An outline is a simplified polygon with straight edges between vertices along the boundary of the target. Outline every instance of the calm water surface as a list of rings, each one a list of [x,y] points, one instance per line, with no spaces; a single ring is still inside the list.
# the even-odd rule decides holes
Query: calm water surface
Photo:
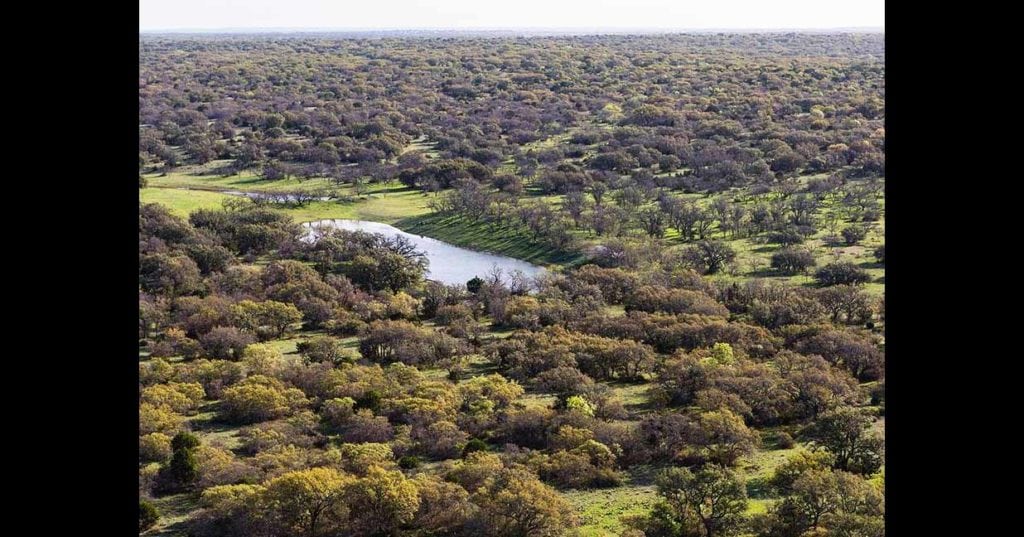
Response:
[[[497,265],[506,276],[514,270],[520,270],[531,278],[539,276],[545,272],[544,268],[515,258],[465,249],[431,238],[405,232],[392,226],[377,222],[341,219],[334,219],[303,223],[302,225],[312,229],[333,227],[351,231],[362,231],[390,236],[401,235],[411,241],[419,251],[424,251],[429,262],[427,278],[449,284],[464,284],[475,276],[483,277]]]

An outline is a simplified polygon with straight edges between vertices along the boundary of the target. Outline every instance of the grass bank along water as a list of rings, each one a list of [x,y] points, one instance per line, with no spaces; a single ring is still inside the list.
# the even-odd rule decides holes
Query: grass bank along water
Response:
[[[330,228],[378,233],[388,236],[402,236],[412,242],[418,250],[424,252],[429,263],[427,277],[447,284],[460,285],[477,276],[482,278],[496,267],[506,274],[519,270],[532,279],[546,272],[544,268],[515,258],[470,250],[458,247],[436,239],[403,231],[396,227],[378,222],[340,219],[328,219],[304,223],[306,227],[314,231]]]
[[[447,216],[432,213],[428,207],[431,195],[393,183],[367,185],[367,192],[357,196],[350,186],[336,188],[338,199],[326,199],[322,196],[301,205],[270,204],[274,210],[288,215],[301,223],[340,219],[365,221],[391,225],[402,231],[440,240],[462,248],[510,257],[532,263],[568,265],[583,259],[582,255],[561,251],[535,242],[518,230],[507,230],[479,224],[458,216]],[[237,195],[260,196],[268,194],[282,195],[299,190],[231,190],[225,185],[180,186],[189,183],[178,175],[171,181],[157,177],[151,178],[150,188],[140,189],[140,200],[144,203],[160,203],[170,208],[173,213],[183,217],[198,209],[220,209],[225,200]]]

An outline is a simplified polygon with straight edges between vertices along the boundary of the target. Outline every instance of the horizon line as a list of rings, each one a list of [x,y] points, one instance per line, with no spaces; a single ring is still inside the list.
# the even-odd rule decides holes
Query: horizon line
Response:
[[[609,32],[639,31],[644,32],[700,33],[715,32],[742,32],[746,33],[767,32],[827,32],[832,31],[876,33],[884,33],[884,26],[790,27],[712,27],[690,28],[659,27],[521,27],[480,27],[321,27],[234,27],[198,28],[188,27],[166,28],[139,28],[139,34],[174,33],[234,33],[238,34],[253,33],[320,33],[343,32],[411,32],[419,31],[440,32]]]

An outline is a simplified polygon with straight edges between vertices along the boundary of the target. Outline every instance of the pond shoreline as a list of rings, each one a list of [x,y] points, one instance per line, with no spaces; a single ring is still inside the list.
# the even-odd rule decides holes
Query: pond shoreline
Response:
[[[497,265],[506,276],[518,270],[531,278],[538,277],[550,271],[545,267],[512,257],[494,253],[477,251],[452,244],[442,240],[405,231],[395,226],[374,221],[346,219],[323,219],[302,223],[303,227],[310,230],[325,227],[382,234],[388,236],[402,236],[414,244],[418,250],[423,251],[430,263],[427,278],[450,284],[463,284],[474,277],[484,277]]]
[[[357,220],[382,224],[393,227],[403,232],[447,243],[453,246],[478,253],[511,258],[543,268],[550,271],[562,265],[558,262],[544,261],[530,261],[501,252],[476,246],[472,244],[458,244],[450,242],[450,238],[444,238],[422,233],[418,231],[411,231],[406,217],[389,222],[384,222],[364,218],[360,219],[338,218],[325,217],[314,219],[295,219],[298,224],[303,225],[313,222],[338,219],[343,220]],[[209,192],[232,196],[259,197],[279,196],[289,194],[294,194],[294,192],[276,192],[270,191],[266,192],[246,191],[202,186],[196,187],[162,186],[152,185],[148,188],[182,191],[196,191]],[[335,199],[315,200],[326,203],[335,202],[340,204],[358,203],[358,199],[350,202],[345,202]],[[271,208],[275,204],[271,203]]]

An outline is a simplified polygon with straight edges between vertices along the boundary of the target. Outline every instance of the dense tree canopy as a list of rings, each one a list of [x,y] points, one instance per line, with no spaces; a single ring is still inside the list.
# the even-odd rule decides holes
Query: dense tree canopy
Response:
[[[140,532],[152,527],[200,536],[560,536],[594,532],[670,537],[849,535],[884,537],[884,103],[884,36],[869,34],[704,34],[506,38],[275,36],[141,37],[140,41],[139,136],[141,194],[232,178],[262,190],[253,200],[238,195],[210,209],[139,205],[139,420]],[[463,244],[549,263],[542,277],[496,270],[453,285],[429,280],[426,255],[401,236],[301,226],[299,221],[362,214],[431,236],[449,233]]]

